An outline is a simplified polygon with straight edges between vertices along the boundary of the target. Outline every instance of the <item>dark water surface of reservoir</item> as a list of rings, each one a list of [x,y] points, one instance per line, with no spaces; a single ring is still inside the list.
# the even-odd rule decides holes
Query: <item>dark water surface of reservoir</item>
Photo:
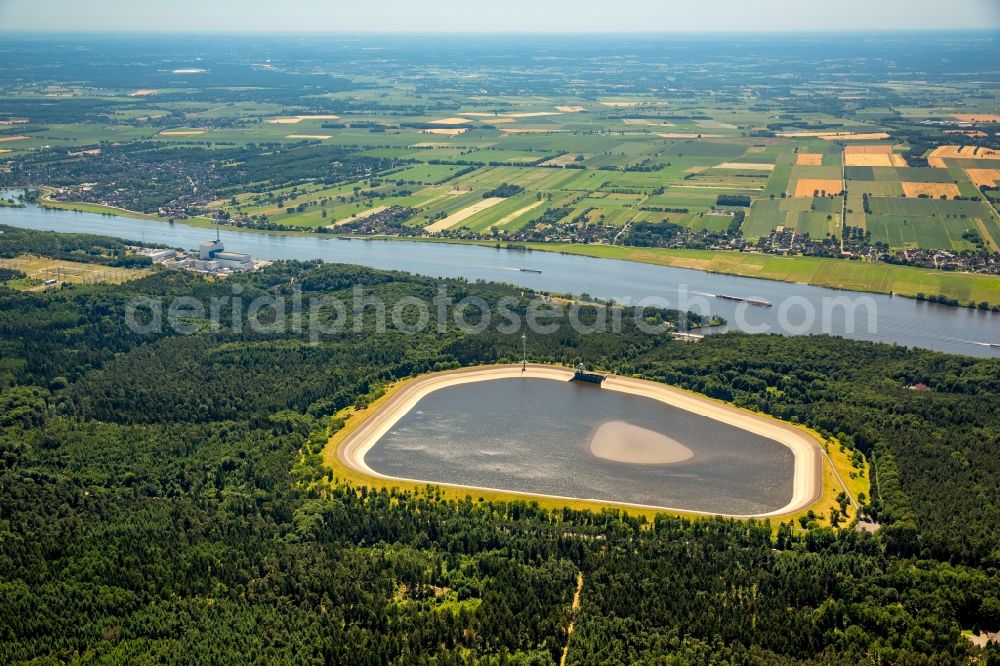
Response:
[[[714,513],[746,514],[770,512],[784,506],[791,500],[794,458],[788,447],[764,437],[651,399],[590,385],[537,378],[494,379],[441,389],[427,395],[383,436],[365,456],[366,463],[378,473],[404,478],[569,497],[615,501]],[[690,458],[667,464],[632,464],[603,459],[591,453],[591,440],[599,428],[610,421],[635,426],[624,431],[631,438],[639,428],[661,434],[694,452]]]

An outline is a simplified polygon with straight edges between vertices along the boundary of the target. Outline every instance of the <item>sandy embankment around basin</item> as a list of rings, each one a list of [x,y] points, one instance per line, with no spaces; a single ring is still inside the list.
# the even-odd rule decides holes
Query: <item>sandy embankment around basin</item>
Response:
[[[752,516],[731,516],[740,518],[781,516],[805,509],[819,498],[822,491],[822,455],[817,440],[803,430],[789,424],[667,385],[645,380],[614,376],[610,376],[604,381],[603,388],[651,398],[696,414],[734,426],[760,436],[774,440],[790,449],[794,458],[793,488],[792,497],[787,505],[777,510]]]
[[[817,441],[807,432],[791,425],[670,386],[646,380],[610,376],[605,381],[601,390],[613,390],[649,398],[737,427],[778,442],[790,449],[794,458],[793,491],[789,503],[775,511],[751,515],[723,514],[694,511],[687,509],[514,491],[503,489],[440,483],[432,484],[446,487],[505,493],[522,496],[546,498],[704,515],[725,515],[736,518],[767,517],[783,516],[803,510],[819,498],[822,490],[822,455]],[[427,485],[425,480],[389,476],[373,471],[365,461],[365,456],[385,434],[425,396],[437,390],[474,382],[522,377],[560,381],[569,381],[573,376],[573,370],[561,367],[531,364],[523,374],[520,365],[483,366],[427,375],[414,379],[393,395],[340,443],[336,452],[339,462],[355,472],[378,479]]]

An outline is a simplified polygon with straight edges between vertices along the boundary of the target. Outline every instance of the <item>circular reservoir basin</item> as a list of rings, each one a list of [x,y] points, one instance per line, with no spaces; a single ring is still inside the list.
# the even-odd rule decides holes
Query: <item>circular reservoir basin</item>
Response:
[[[725,515],[757,515],[780,512],[801,499],[795,488],[796,457],[789,446],[761,434],[642,395],[586,383],[534,376],[487,378],[433,388],[409,404],[409,409],[370,436],[374,441],[360,451],[360,465],[381,477]],[[764,419],[743,411],[741,419]]]

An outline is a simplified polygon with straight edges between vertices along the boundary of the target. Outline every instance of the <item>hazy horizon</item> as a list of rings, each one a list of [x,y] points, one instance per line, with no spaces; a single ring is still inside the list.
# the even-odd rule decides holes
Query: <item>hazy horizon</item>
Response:
[[[8,32],[55,33],[80,32],[205,33],[322,33],[439,34],[456,33],[565,34],[635,33],[639,34],[790,33],[953,31],[957,30],[1000,31],[1000,5],[992,0],[953,0],[944,14],[936,0],[842,0],[835,11],[785,0],[759,0],[751,4],[740,0],[705,0],[664,3],[653,0],[620,0],[611,6],[600,0],[547,0],[544,4],[527,0],[507,0],[501,13],[472,7],[456,0],[437,0],[432,3],[415,3],[404,0],[369,0],[360,11],[322,0],[289,0],[278,7],[262,0],[216,0],[212,2],[179,0],[169,3],[135,3],[118,0],[3,0],[0,4],[0,30]]]

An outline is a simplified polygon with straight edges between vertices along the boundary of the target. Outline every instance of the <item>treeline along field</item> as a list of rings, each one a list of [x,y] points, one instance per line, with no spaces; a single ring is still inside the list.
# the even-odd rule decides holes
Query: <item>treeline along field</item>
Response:
[[[226,307],[218,331],[140,336],[124,325],[125,304],[133,297],[228,297],[239,283],[245,297],[291,294],[293,279],[306,295],[337,295],[350,305],[355,283],[392,304],[407,296],[434,297],[435,280],[347,266],[291,262],[221,281],[165,270],[123,285],[75,285],[44,293],[0,290],[0,660],[202,663],[554,663],[563,651],[578,571],[585,577],[568,663],[710,662],[732,664],[849,663],[968,664],[973,657],[1000,659],[995,645],[982,654],[960,632],[1000,629],[997,512],[999,363],[823,337],[713,336],[695,345],[644,334],[628,323],[621,334],[580,335],[565,325],[552,335],[528,335],[531,360],[577,364],[664,381],[813,427],[876,462],[877,476],[864,510],[884,524],[876,535],[818,527],[807,519],[783,525],[570,511],[547,512],[524,502],[447,501],[432,487],[410,494],[337,483],[319,455],[343,409],[374,400],[390,381],[430,370],[519,359],[520,333],[471,335],[451,327],[443,334],[374,329],[321,336],[311,345],[309,331],[273,333],[234,330]],[[452,300],[475,294],[494,306],[502,296],[522,297],[514,287],[448,281]],[[51,236],[20,240],[24,251],[50,252]],[[109,241],[78,236],[65,242],[106,248]],[[676,322],[683,314],[665,311],[648,315]]]

